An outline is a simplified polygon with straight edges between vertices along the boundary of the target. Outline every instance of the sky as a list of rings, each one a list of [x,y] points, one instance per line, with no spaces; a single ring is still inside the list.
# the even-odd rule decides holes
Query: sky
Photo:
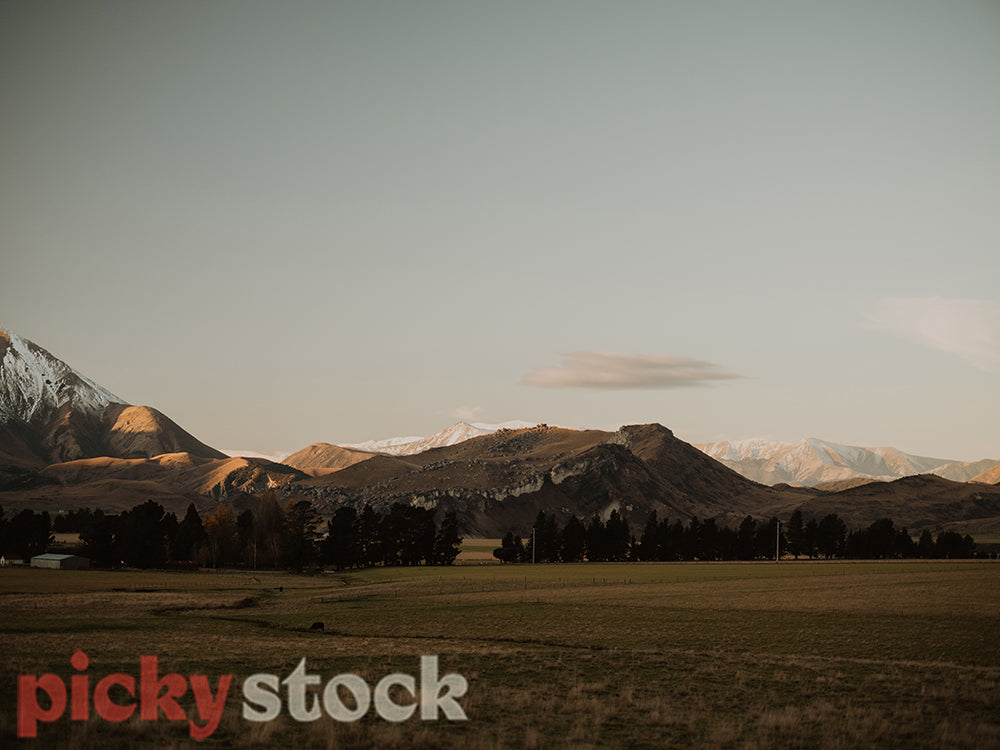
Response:
[[[660,422],[689,442],[758,437],[791,441],[810,437],[952,459],[1000,458],[1000,2],[915,0],[633,2],[430,2],[100,2],[3,0],[0,14],[0,325],[34,341],[127,401],[154,406],[215,448],[282,454],[318,441],[341,443],[436,432],[454,421],[526,421],[614,430],[622,424]]]

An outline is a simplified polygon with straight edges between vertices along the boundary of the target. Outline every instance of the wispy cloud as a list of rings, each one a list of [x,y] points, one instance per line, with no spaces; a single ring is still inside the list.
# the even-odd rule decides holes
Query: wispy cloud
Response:
[[[869,320],[875,327],[931,348],[957,355],[976,367],[992,373],[1000,373],[1000,301],[972,300],[933,297],[929,298],[893,298],[881,300],[869,314]]]
[[[695,359],[663,355],[631,355],[589,352],[577,352],[564,355],[563,365],[535,370],[524,376],[522,383],[527,385],[556,388],[641,389],[660,389],[702,385],[710,381],[740,378],[740,375],[720,369],[717,365]]]

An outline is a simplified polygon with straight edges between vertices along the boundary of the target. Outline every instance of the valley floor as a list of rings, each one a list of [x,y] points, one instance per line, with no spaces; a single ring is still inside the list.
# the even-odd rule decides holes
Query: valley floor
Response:
[[[279,740],[285,746],[355,748],[817,747],[1000,747],[1000,563],[970,561],[893,563],[658,563],[394,568],[307,577],[256,571],[196,572],[0,570],[3,651],[0,660],[0,745],[15,747],[195,747],[184,721],[106,721],[91,714],[88,720],[38,722],[38,740],[17,740],[17,676],[56,673],[67,685],[78,672],[69,661],[78,648],[89,656],[90,691],[101,677],[117,672],[140,678],[140,656],[159,655],[159,673],[205,674],[213,688],[222,674],[235,675],[219,727],[201,746],[266,747]],[[438,655],[441,673],[462,674],[469,690],[459,701],[469,720],[387,722],[371,711],[358,722],[295,722],[285,711],[274,721],[255,723],[241,718],[243,679],[256,672],[288,677],[303,658],[324,683],[338,673],[356,673],[373,686],[389,672],[419,675],[421,655]],[[192,717],[197,713],[189,690],[179,702]]]

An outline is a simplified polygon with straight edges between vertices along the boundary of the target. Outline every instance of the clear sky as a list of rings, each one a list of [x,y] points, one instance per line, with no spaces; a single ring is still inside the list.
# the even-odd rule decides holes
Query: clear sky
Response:
[[[315,441],[343,442],[435,432],[460,417],[487,422],[520,419],[600,429],[656,420],[690,442],[759,436],[792,441],[806,436],[965,460],[1000,457],[1000,3],[984,0],[493,2],[102,2],[0,2],[0,325],[35,341],[129,402],[155,406],[216,448],[290,452]]]

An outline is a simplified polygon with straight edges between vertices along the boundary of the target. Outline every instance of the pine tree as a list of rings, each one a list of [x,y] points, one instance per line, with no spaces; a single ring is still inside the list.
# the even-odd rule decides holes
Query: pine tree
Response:
[[[190,503],[183,519],[178,526],[170,547],[170,558],[174,560],[192,561],[197,559],[197,549],[207,541],[203,523],[194,503]]]
[[[570,517],[565,527],[560,534],[560,559],[566,562],[579,562],[583,560],[586,552],[587,538],[587,531],[581,520],[574,515]]]
[[[289,499],[285,514],[284,532],[282,536],[281,557],[283,566],[301,573],[307,565],[313,564],[316,560],[320,517],[310,499]]]
[[[335,510],[334,515],[327,521],[327,533],[320,545],[320,559],[322,563],[334,565],[338,571],[360,565],[360,556],[359,552],[357,514],[354,508],[349,506],[341,506]]]
[[[796,509],[793,513],[787,525],[788,547],[788,552],[792,554],[796,560],[799,555],[804,553],[805,543],[805,532],[803,524],[803,516],[800,509]]]
[[[457,557],[461,548],[462,537],[459,532],[457,516],[456,512],[453,510],[446,513],[440,527],[437,531],[434,544],[433,563],[440,565],[451,565]]]
[[[639,542],[638,557],[640,561],[650,561],[658,559],[657,556],[658,538],[660,530],[660,526],[656,510],[654,509],[649,515]]]

